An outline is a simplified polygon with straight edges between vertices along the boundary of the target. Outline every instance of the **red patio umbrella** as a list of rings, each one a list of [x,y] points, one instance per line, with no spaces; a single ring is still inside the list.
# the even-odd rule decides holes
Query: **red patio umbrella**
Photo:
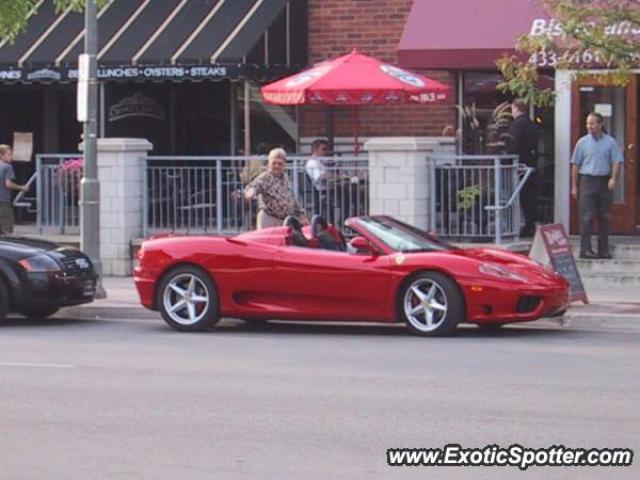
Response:
[[[446,99],[449,88],[441,83],[423,76],[382,62],[353,50],[350,54],[323,62],[292,76],[284,78],[261,88],[262,99],[266,103],[282,105],[321,104],[330,105],[384,105],[414,102],[425,103],[438,102]],[[356,120],[356,154],[358,149],[357,134],[358,123]]]

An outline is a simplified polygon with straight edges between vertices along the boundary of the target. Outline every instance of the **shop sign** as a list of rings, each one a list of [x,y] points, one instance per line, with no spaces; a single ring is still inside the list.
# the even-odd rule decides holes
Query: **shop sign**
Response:
[[[201,65],[167,66],[160,65],[152,66],[140,66],[122,65],[120,66],[98,66],[97,71],[97,78],[103,80],[176,80],[174,81],[238,78],[239,72],[239,65]],[[44,67],[46,68],[29,69],[9,68],[0,70],[0,81],[78,81],[78,68],[66,68]]]
[[[599,55],[591,49],[586,49],[582,51],[573,51],[559,52],[543,49],[532,54],[528,61],[540,68],[553,68],[557,67],[560,61],[573,65],[590,65],[595,66],[602,65],[603,62]],[[563,23],[553,18],[536,18],[532,22],[529,34],[530,37],[544,36],[561,39],[565,37],[565,33]],[[622,21],[608,26],[604,29],[606,35],[613,36],[640,36],[640,28],[627,21]],[[585,29],[594,28],[597,24],[590,22],[585,25]],[[640,55],[637,57],[640,62]]]
[[[554,269],[556,273],[564,277],[570,283],[570,297],[571,301],[581,300],[585,303],[588,303],[588,298],[577,267],[573,254],[571,245],[564,228],[563,224],[550,224],[538,226],[531,247],[529,257],[541,264],[545,265],[549,265]]]
[[[97,70],[97,75],[99,79],[109,80],[113,79],[116,80],[121,79],[125,80],[160,79],[190,80],[218,78],[227,78],[237,73],[235,66],[223,65],[199,65],[195,66],[127,66],[99,67]],[[68,79],[77,79],[77,69],[70,69]]]
[[[548,19],[544,18],[537,18],[532,21],[529,36],[540,36],[565,37],[564,26],[561,22],[553,18]],[[640,35],[640,27],[628,21],[623,21],[610,25],[605,28],[605,34],[616,36]],[[589,22],[585,26],[586,29],[594,28],[597,25],[593,22]]]
[[[44,68],[42,69],[36,70],[27,74],[27,80],[51,80],[60,81],[63,75],[59,72],[48,68]]]
[[[113,105],[109,108],[108,121],[112,122],[131,117],[147,117],[163,121],[165,118],[165,108],[161,105],[153,98],[144,96],[141,92],[135,92],[132,96],[123,98],[120,102]]]
[[[0,71],[0,80],[8,80],[13,81],[22,79],[22,72],[21,70],[13,69],[3,69],[1,70]]]

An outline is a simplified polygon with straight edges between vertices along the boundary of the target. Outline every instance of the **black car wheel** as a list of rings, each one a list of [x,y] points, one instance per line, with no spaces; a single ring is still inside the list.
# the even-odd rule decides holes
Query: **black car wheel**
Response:
[[[10,303],[9,295],[8,290],[4,281],[0,278],[0,324],[3,323],[9,311]]]
[[[399,313],[411,332],[423,336],[444,336],[453,333],[460,322],[464,320],[465,310],[464,300],[458,287],[452,279],[440,273],[427,271],[413,276],[401,291],[398,299],[399,305]]]
[[[165,322],[177,331],[203,331],[213,326],[219,320],[218,311],[218,295],[214,284],[210,277],[202,269],[192,266],[181,266],[170,271],[163,279],[157,291],[157,304]]]
[[[45,318],[54,315],[60,308],[56,306],[50,306],[48,307],[23,307],[21,312],[25,317],[30,318]]]

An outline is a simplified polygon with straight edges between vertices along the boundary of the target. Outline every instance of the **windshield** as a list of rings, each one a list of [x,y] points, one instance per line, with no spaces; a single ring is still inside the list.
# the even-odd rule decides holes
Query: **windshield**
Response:
[[[417,228],[412,226],[388,217],[359,217],[359,224],[366,230],[394,251],[401,252],[438,251],[455,249],[457,248]]]

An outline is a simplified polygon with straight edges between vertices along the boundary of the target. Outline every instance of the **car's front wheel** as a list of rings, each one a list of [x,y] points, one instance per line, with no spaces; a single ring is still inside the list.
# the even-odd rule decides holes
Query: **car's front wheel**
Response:
[[[424,272],[413,276],[399,294],[399,309],[402,317],[407,326],[413,333],[424,336],[442,336],[452,334],[459,323],[464,320],[465,310],[464,300],[458,287],[452,279],[445,275],[438,272]]]
[[[219,320],[218,311],[218,295],[213,281],[202,269],[192,266],[182,266],[174,269],[165,276],[158,289],[158,297],[157,302],[162,316],[166,323],[176,330],[181,331],[203,331],[213,326]]]

